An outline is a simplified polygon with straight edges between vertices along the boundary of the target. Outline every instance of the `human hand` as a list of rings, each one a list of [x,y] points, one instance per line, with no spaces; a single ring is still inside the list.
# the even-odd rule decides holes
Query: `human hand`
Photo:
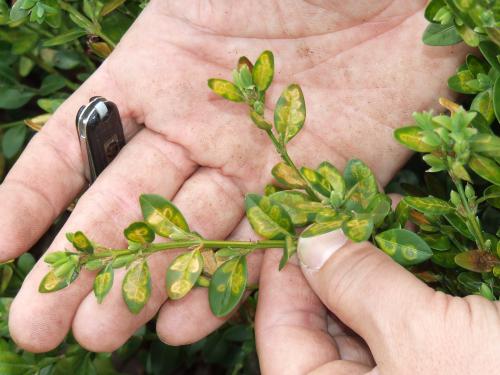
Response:
[[[340,230],[299,242],[298,252],[304,277],[296,264],[290,264],[279,273],[273,272],[279,260],[273,251],[266,251],[263,263],[256,323],[257,348],[263,374],[369,374],[373,375],[386,374],[410,375],[431,374],[496,374],[500,365],[500,303],[489,301],[481,296],[453,297],[431,289],[381,251],[369,243],[345,243],[346,239]],[[329,314],[333,314],[344,323],[331,319]]]
[[[234,2],[181,2],[153,0],[110,56],[87,82],[61,106],[41,132],[36,135],[0,187],[0,255],[2,260],[10,259],[27,250],[84,187],[83,166],[73,122],[77,109],[93,95],[102,95],[118,104],[128,136],[136,133],[112,164],[80,199],[70,218],[47,251],[61,250],[66,245],[65,232],[83,230],[95,241],[115,247],[126,245],[121,230],[140,216],[137,198],[143,192],[161,194],[172,200],[182,211],[193,228],[207,238],[226,238],[243,216],[243,193],[258,190],[267,180],[268,172],[277,160],[273,147],[262,134],[249,123],[245,109],[215,97],[206,86],[206,79],[217,76],[229,77],[234,61],[243,53],[254,59],[263,49],[273,49],[279,69],[267,97],[274,103],[285,85],[293,81],[300,83],[308,101],[308,124],[290,145],[290,154],[301,164],[314,165],[325,158],[340,167],[352,156],[365,160],[383,182],[387,181],[409,155],[392,141],[392,129],[407,120],[410,112],[431,107],[437,95],[445,95],[444,78],[451,74],[462,58],[462,47],[433,49],[422,45],[420,39],[425,23],[421,10],[425,1],[388,0],[379,2],[329,1],[321,3],[264,1],[233,7]],[[81,344],[92,351],[111,351],[119,347],[142,325],[158,313],[158,332],[163,340],[176,344],[196,341],[224,322],[211,315],[204,289],[195,290],[182,301],[166,301],[164,278],[167,265],[175,254],[159,254],[151,258],[153,292],[148,304],[138,316],[127,310],[117,286],[100,306],[91,293],[93,276],[84,272],[76,283],[54,294],[38,294],[38,284],[49,269],[41,260],[31,272],[11,307],[10,332],[19,345],[33,352],[50,350],[59,344],[70,329]],[[116,272],[115,287],[121,283],[124,273]],[[255,278],[259,268],[257,263],[251,270]]]

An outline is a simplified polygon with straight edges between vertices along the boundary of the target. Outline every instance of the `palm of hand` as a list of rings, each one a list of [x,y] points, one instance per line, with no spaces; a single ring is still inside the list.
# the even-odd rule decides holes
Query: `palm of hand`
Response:
[[[225,238],[233,232],[233,236],[251,236],[244,223],[234,230],[243,215],[242,197],[245,192],[258,190],[269,179],[269,170],[277,160],[276,153],[263,133],[251,125],[246,108],[222,100],[209,92],[205,82],[211,77],[229,78],[236,59],[243,53],[253,59],[264,49],[272,49],[276,58],[277,74],[267,97],[267,107],[273,104],[286,84],[296,82],[302,85],[309,114],[305,129],[290,145],[290,153],[299,165],[314,165],[323,160],[329,160],[340,167],[351,157],[361,158],[373,168],[382,183],[387,182],[408,155],[392,142],[392,128],[407,120],[411,111],[431,107],[437,92],[444,92],[443,78],[459,64],[451,49],[435,51],[422,47],[419,39],[424,25],[419,9],[424,1],[409,6],[402,1],[384,1],[374,10],[357,2],[323,8],[306,3],[284,9],[277,3],[263,2],[262,11],[263,23],[256,17],[247,18],[251,9],[230,9],[230,1],[206,10],[202,1],[188,4],[153,1],[123,39],[114,53],[101,67],[58,111],[40,134],[35,138],[0,188],[0,211],[12,213],[0,219],[0,228],[16,240],[2,245],[4,259],[11,258],[26,250],[84,186],[79,146],[73,129],[73,119],[78,107],[97,94],[118,103],[128,134],[137,133],[114,162],[85,194],[48,251],[62,249],[66,244],[63,232],[83,229],[94,241],[117,247],[125,245],[121,232],[127,224],[140,218],[137,197],[144,192],[158,193],[170,198],[183,212],[194,230],[209,238]],[[194,290],[185,300],[165,302],[164,273],[172,255],[157,254],[150,262],[153,278],[153,295],[146,308],[137,316],[130,314],[122,300],[119,286],[124,274],[115,274],[115,286],[101,306],[91,293],[93,275],[85,274],[70,288],[54,294],[42,295],[36,290],[48,267],[40,261],[26,280],[11,309],[10,326],[12,335],[21,346],[33,351],[43,351],[55,347],[71,328],[81,344],[95,351],[111,351],[120,346],[161,308],[158,323],[159,332],[164,339],[174,343],[195,341],[221,324],[221,320],[210,315],[205,290]],[[259,259],[255,259],[251,277],[257,278]],[[39,224],[30,231],[26,229],[34,220]]]

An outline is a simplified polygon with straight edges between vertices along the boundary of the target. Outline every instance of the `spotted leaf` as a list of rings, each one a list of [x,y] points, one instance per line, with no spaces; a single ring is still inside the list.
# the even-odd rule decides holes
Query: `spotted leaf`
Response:
[[[147,261],[143,260],[132,265],[123,279],[122,288],[122,295],[129,309],[132,313],[137,314],[142,310],[150,297],[151,293],[151,277]]]
[[[209,290],[209,303],[211,310],[216,317],[223,317],[230,313],[238,304],[242,298],[247,284],[248,275],[246,257],[242,256],[230,259],[221,265],[214,274],[210,283]]]
[[[294,234],[295,232],[292,220],[285,209],[278,204],[272,202],[271,198],[264,196],[260,196],[256,194],[249,194],[245,197],[246,215],[254,231],[263,237],[269,239],[284,239],[287,235]]]
[[[252,75],[253,81],[259,91],[264,91],[268,88],[272,81],[274,74],[274,57],[271,51],[264,51],[258,58],[254,66],[252,71]]]
[[[145,222],[159,235],[163,237],[178,237],[187,236],[187,232],[189,232],[188,224],[178,208],[166,199],[158,195],[141,195],[140,199],[140,203]]]
[[[167,269],[166,280],[167,291],[169,298],[174,300],[182,298],[192,289],[203,270],[204,260],[198,248],[192,251],[178,255]]]
[[[226,80],[222,79],[208,79],[208,85],[212,90],[215,93],[231,101],[240,102],[244,101],[244,97],[236,85]]]
[[[428,259],[434,254],[425,241],[420,238],[417,234],[405,229],[390,229],[375,236],[375,239],[379,247],[387,254],[400,264],[406,266],[418,264],[423,262]]]
[[[93,290],[98,302],[98,303],[102,303],[103,299],[110,291],[113,284],[114,276],[114,271],[112,266],[113,265],[109,264],[99,272],[94,281]]]
[[[125,237],[130,241],[143,244],[146,243],[150,243],[154,241],[155,235],[154,231],[144,222],[134,222],[127,227],[124,231]]]
[[[282,93],[275,107],[274,118],[274,124],[281,139],[284,144],[290,141],[301,129],[305,121],[306,113],[305,102],[301,88],[296,84],[291,84]]]

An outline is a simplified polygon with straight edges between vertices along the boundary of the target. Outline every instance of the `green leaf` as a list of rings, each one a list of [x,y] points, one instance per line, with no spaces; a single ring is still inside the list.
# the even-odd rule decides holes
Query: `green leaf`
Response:
[[[468,83],[474,80],[474,76],[467,70],[463,70],[465,71],[460,71],[456,74],[452,76],[448,79],[448,87],[453,90],[460,93],[467,94],[473,94],[479,91],[475,88],[471,87]]]
[[[478,292],[482,283],[481,280],[481,275],[476,273],[470,272],[462,272],[457,276],[457,280],[462,288],[466,294],[474,294]]]
[[[496,185],[500,185],[500,166],[493,160],[475,153],[472,153],[468,164],[471,169],[481,177],[486,180]]]
[[[433,253],[431,249],[424,240],[421,239],[417,234],[405,229],[390,229],[375,236],[375,239],[379,247],[387,254],[400,264],[406,266],[418,264],[423,262],[431,257]]]
[[[479,43],[479,49],[485,58],[492,67],[498,72],[500,72],[500,63],[498,59],[498,57],[500,54],[500,47],[499,47],[494,43],[490,41],[484,41]]]
[[[355,218],[343,222],[342,229],[345,235],[350,239],[355,242],[360,242],[365,241],[369,239],[371,235],[373,230],[374,224],[371,218]]]
[[[323,208],[322,204],[318,202],[312,202],[307,194],[296,191],[280,191],[270,195],[269,197],[271,201],[280,205],[285,209],[295,226],[303,226],[313,221],[317,212]]]
[[[233,258],[222,264],[216,271],[212,277],[209,288],[209,302],[212,313],[218,317],[223,317],[230,313],[238,304],[242,298],[247,284],[248,275],[246,257],[242,256]]]
[[[208,79],[208,85],[212,90],[215,93],[231,101],[240,102],[244,101],[244,97],[236,85],[226,80],[222,79]]]
[[[299,173],[296,172],[293,168],[282,162],[280,162],[274,166],[271,172],[276,181],[285,186],[291,188],[297,188],[299,189],[304,188],[307,186],[304,180]]]
[[[112,287],[114,278],[114,271],[112,266],[113,265],[109,264],[99,272],[94,281],[93,287],[94,293],[96,297],[99,304],[103,301],[104,297],[108,294]]]
[[[166,237],[179,237],[186,236],[189,231],[188,224],[178,208],[169,201],[161,196],[150,194],[143,194],[140,198],[140,203],[144,219],[144,220],[159,236]]]
[[[254,123],[259,129],[266,130],[270,130],[272,129],[272,125],[268,122],[266,121],[264,117],[254,110],[250,110],[250,117]]]
[[[430,23],[424,32],[422,39],[425,44],[432,46],[446,46],[456,44],[463,40],[453,24],[449,25],[445,25]]]
[[[100,13],[100,16],[103,17],[107,15],[115,10],[123,4],[125,3],[125,0],[111,0],[107,2],[106,3],[103,7]]]
[[[427,197],[418,197],[408,196],[403,199],[407,205],[416,210],[425,214],[432,215],[443,215],[454,212],[454,208],[447,202],[443,200],[431,196]]]
[[[78,28],[74,28],[68,30],[65,32],[54,37],[47,39],[42,43],[43,47],[52,47],[61,45],[66,44],[75,40],[82,36],[86,35],[86,31]]]
[[[495,135],[491,134],[478,133],[469,139],[469,143],[472,151],[480,153],[493,158],[497,158],[500,157],[500,137]]]
[[[340,216],[333,218],[329,221],[320,222],[318,223],[314,223],[309,226],[301,233],[300,238],[305,237],[304,238],[317,236],[323,234],[342,228],[343,224],[349,218],[347,217],[338,215]]]
[[[193,249],[195,250],[178,255],[167,269],[166,280],[167,293],[170,299],[175,300],[184,297],[193,287],[201,274],[203,270],[203,265],[204,261],[199,249]]]
[[[21,149],[24,144],[25,139],[27,134],[27,129],[25,125],[16,126],[11,128],[6,131],[2,138],[2,150],[5,157],[9,159],[14,157]]]
[[[27,91],[22,88],[10,87],[0,89],[0,109],[17,109],[23,106],[28,103],[35,94],[31,91]]]
[[[484,190],[484,196],[489,204],[496,208],[500,209],[500,187],[496,185],[490,185],[489,187]]]
[[[465,223],[459,216],[454,213],[449,213],[445,215],[445,218],[452,226],[455,229],[462,235],[467,238],[474,241],[474,237],[470,232]]]
[[[495,119],[494,104],[491,95],[491,90],[486,90],[476,95],[471,104],[470,110],[479,112],[486,120],[489,124]]]
[[[154,241],[155,235],[154,231],[144,222],[134,222],[127,227],[124,232],[125,237],[130,241],[143,244],[146,243],[150,243]]]
[[[24,9],[23,8],[23,1],[16,1],[13,5],[10,12],[10,19],[13,23],[14,22],[20,21],[27,17],[29,14],[28,10]]]
[[[443,0],[432,0],[430,1],[429,1],[425,9],[424,17],[425,17],[427,21],[434,23],[438,23],[434,20],[434,18],[440,9],[446,6]]]
[[[302,176],[306,179],[315,191],[326,197],[329,197],[332,189],[327,179],[319,173],[312,169],[306,167],[302,167],[301,172]]]
[[[272,81],[274,74],[274,57],[271,51],[264,51],[258,58],[253,68],[252,75],[253,81],[256,86],[258,90],[262,92],[267,90]]]
[[[434,233],[436,234],[420,234],[420,236],[432,249],[440,251],[445,251],[450,249],[451,245],[449,238],[445,235],[438,233]]]
[[[283,144],[285,144],[291,140],[301,129],[305,121],[306,115],[306,110],[304,98],[302,91],[299,85],[295,84],[291,84],[282,93],[276,105],[274,113],[274,124]]]
[[[4,375],[26,375],[35,374],[38,369],[34,364],[30,364],[28,359],[23,358],[22,356],[10,351],[0,351],[0,373]],[[18,3],[22,3],[22,1],[18,1]]]
[[[498,121],[500,121],[500,74],[495,81],[493,89],[493,102],[494,112]]]
[[[146,304],[150,297],[151,293],[151,277],[147,261],[143,260],[132,265],[123,279],[122,290],[122,294],[129,310],[134,314],[138,314]]]
[[[496,256],[489,252],[480,250],[473,250],[459,253],[455,257],[455,263],[461,267],[470,271],[477,272],[490,272],[495,266],[500,265],[500,260]]]
[[[285,240],[285,246],[283,249],[283,254],[279,264],[279,270],[281,271],[285,266],[290,258],[296,253],[297,249],[297,244],[291,236],[287,236]]]
[[[94,250],[94,247],[90,240],[86,237],[84,233],[80,231],[73,233],[72,239],[72,243],[75,248],[79,251],[84,252],[90,254],[92,254]]]
[[[263,237],[269,239],[283,239],[287,236],[295,233],[293,222],[285,209],[278,204],[272,202],[270,198],[265,196],[260,196],[256,194],[248,194],[245,198],[246,215],[254,231]]]
[[[42,96],[48,95],[57,91],[66,86],[66,82],[62,76],[56,75],[47,75],[43,80],[40,89],[40,95],[44,95]]]
[[[457,251],[453,250],[451,251],[439,251],[435,252],[431,258],[431,262],[441,267],[448,269],[454,269],[456,268],[455,257],[458,253]]]
[[[246,65],[251,73],[253,70],[253,65],[249,59],[245,56],[241,56],[238,61],[237,66],[237,70],[240,71]]]

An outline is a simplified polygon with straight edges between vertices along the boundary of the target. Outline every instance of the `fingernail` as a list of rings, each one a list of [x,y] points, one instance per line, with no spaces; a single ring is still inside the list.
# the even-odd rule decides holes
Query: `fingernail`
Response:
[[[346,243],[348,239],[343,233],[341,229],[340,229],[321,235],[313,237],[301,238],[299,239],[297,251],[300,263],[307,268],[314,270],[319,270],[333,254],[338,250]]]

